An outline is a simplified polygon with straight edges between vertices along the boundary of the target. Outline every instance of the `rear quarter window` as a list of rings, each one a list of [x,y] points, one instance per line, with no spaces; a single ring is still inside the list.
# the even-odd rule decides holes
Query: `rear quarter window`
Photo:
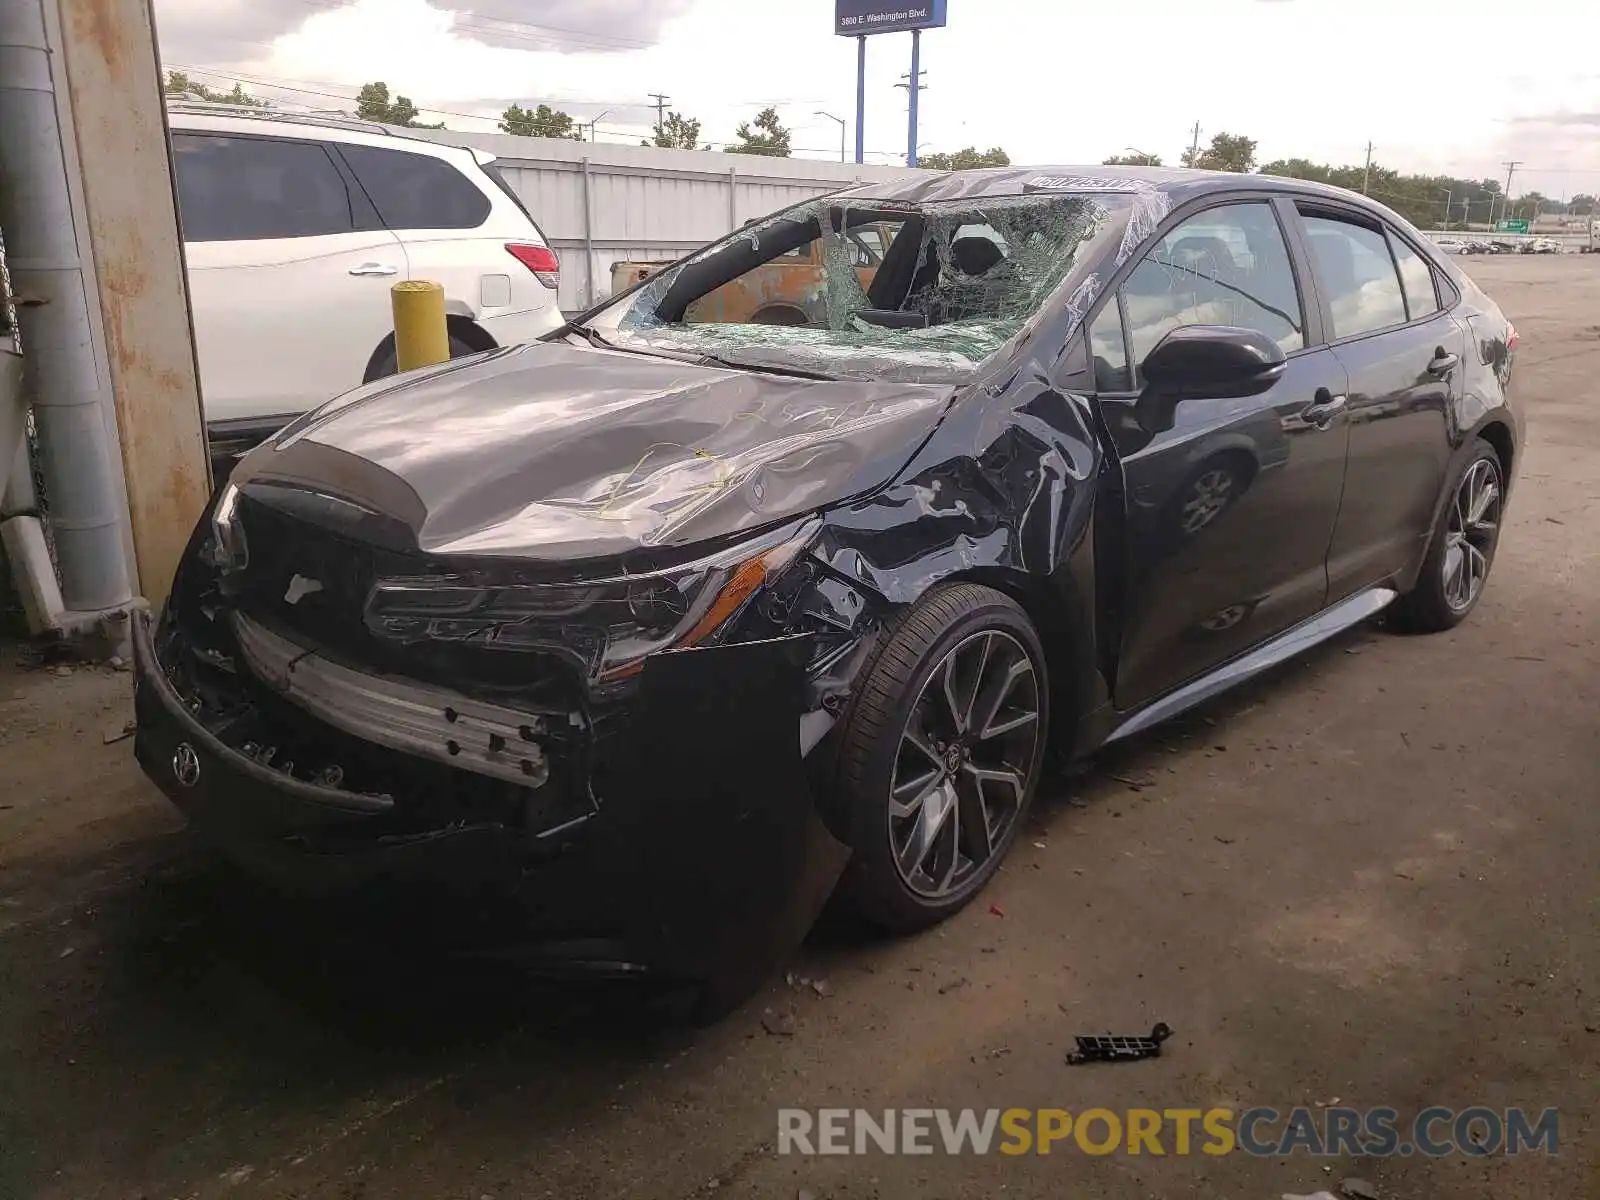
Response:
[[[473,229],[483,224],[491,209],[490,199],[469,179],[448,162],[430,156],[392,149],[344,144],[338,148],[387,227],[392,230],[447,229]]]

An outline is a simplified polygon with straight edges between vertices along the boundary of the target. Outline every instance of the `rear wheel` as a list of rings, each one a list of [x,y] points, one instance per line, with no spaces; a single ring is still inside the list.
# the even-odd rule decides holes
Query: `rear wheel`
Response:
[[[1473,453],[1459,473],[1451,497],[1439,519],[1415,588],[1392,607],[1398,626],[1413,632],[1440,632],[1454,627],[1467,617],[1477,605],[1491,569],[1498,540],[1504,497],[1503,467],[1493,447],[1479,439]]]
[[[1018,833],[1038,782],[1048,723],[1048,684],[1043,646],[1025,612],[1007,596],[987,587],[958,583],[933,590],[885,634],[886,641],[862,683],[842,733],[840,783],[853,823],[854,858],[845,879],[846,897],[871,921],[893,932],[907,932],[931,925],[961,909],[990,880]]]
[[[398,374],[397,355],[393,335],[389,335],[380,346],[370,362],[363,379],[363,384]],[[449,336],[449,352],[452,359],[463,357],[480,352],[480,348],[472,345],[453,332]]]

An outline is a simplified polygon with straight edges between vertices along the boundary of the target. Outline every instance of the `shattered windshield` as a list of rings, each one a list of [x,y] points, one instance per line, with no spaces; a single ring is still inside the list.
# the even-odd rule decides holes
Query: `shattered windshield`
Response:
[[[859,198],[814,200],[747,227],[659,275],[594,318],[592,328],[622,348],[707,357],[733,363],[842,376],[941,382],[966,379],[1039,311],[1130,198],[1121,195],[1049,192],[914,204]]]

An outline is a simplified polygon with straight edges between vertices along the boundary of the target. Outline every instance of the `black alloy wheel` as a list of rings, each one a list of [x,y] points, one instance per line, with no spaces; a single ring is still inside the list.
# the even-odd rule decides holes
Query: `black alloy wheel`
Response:
[[[862,683],[841,735],[840,784],[852,815],[854,856],[846,881],[848,899],[873,922],[894,932],[908,932],[936,923],[963,907],[993,875],[1018,833],[1037,784],[1048,728],[1048,682],[1042,645],[1028,617],[1014,601],[998,591],[969,583],[936,588],[885,632],[882,648]]]
[[[1398,627],[1416,632],[1440,632],[1457,626],[1479,603],[1490,572],[1499,536],[1504,503],[1504,475],[1498,455],[1488,443],[1480,440],[1457,478],[1451,496],[1441,514],[1415,587],[1398,601],[1392,610]]]

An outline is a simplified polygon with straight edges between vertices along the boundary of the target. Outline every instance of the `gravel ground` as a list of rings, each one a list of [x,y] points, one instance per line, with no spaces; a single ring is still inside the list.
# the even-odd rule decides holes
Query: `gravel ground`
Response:
[[[827,926],[803,950],[794,973],[712,1030],[665,1028],[614,994],[531,988],[510,970],[466,970],[407,947],[322,937],[338,913],[292,916],[203,855],[133,764],[130,741],[104,742],[128,715],[128,676],[100,668],[22,671],[0,652],[0,1198],[75,1200],[188,1197],[798,1197],[1277,1197],[1363,1176],[1386,1198],[1530,1200],[1600,1195],[1600,934],[1600,741],[1599,536],[1586,518],[1600,499],[1600,258],[1467,259],[1522,332],[1519,385],[1531,432],[1494,576],[1478,613],[1451,635],[1410,639],[1367,628],[1098,762],[1080,782],[1052,788],[990,894],[940,931],[894,943]],[[1338,1104],[1560,1107],[1559,1155],[1338,1160],[1126,1154],[1092,1158],[1066,1143],[1049,1157],[779,1157],[774,1150],[778,1107],[1286,1107]],[[1161,1060],[1111,1067],[1065,1067],[1073,1033],[1146,1030],[1159,1019],[1178,1031]]]

